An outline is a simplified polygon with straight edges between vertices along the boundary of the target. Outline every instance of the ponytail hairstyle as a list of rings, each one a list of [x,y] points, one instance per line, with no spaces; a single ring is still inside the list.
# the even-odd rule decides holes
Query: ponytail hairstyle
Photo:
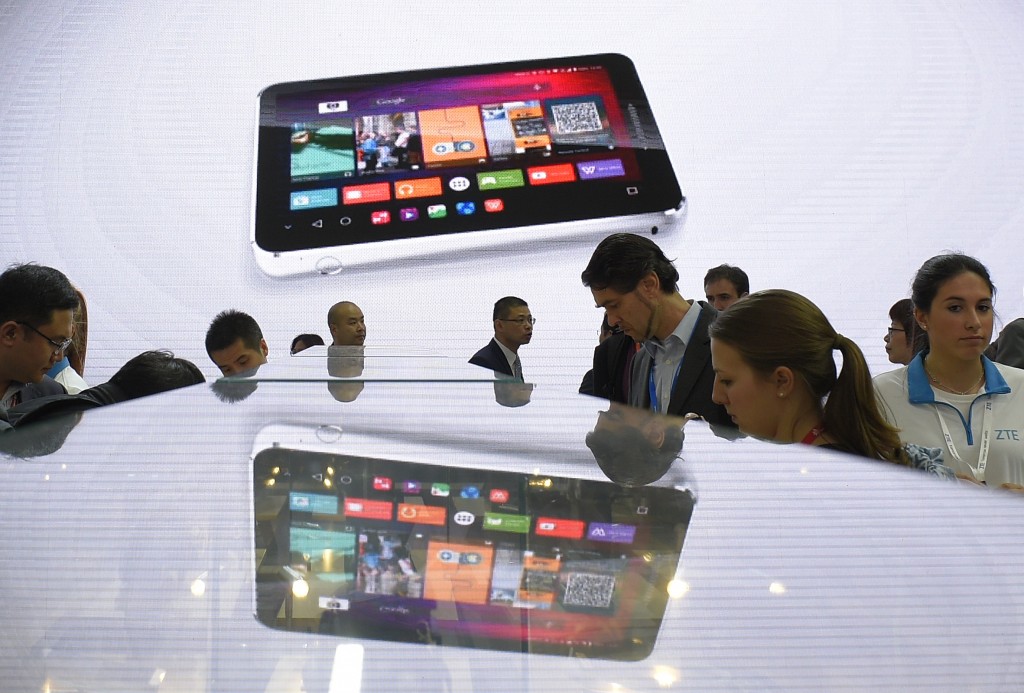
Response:
[[[735,348],[747,364],[756,371],[768,375],[779,367],[787,367],[804,382],[814,397],[822,404],[824,430],[836,441],[838,449],[875,459],[896,460],[901,443],[896,429],[887,422],[878,405],[869,370],[861,350],[854,342],[836,332],[820,309],[808,299],[792,291],[778,289],[755,292],[719,314],[709,330],[710,336]],[[843,356],[842,370],[837,375],[833,352],[837,348]]]

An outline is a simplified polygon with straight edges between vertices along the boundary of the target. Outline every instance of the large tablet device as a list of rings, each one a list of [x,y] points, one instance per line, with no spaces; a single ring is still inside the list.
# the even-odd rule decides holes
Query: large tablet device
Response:
[[[390,259],[445,254],[461,249],[517,244],[526,250],[535,240],[626,231],[655,234],[682,222],[685,202],[637,73],[628,57],[609,54],[349,77],[271,85],[260,94],[251,243],[259,266],[272,276],[316,272],[332,274],[350,267]]]
[[[481,469],[459,468],[278,447],[257,451],[253,469],[257,619],[271,628],[358,638],[621,660],[641,660],[652,651],[663,617],[695,499],[689,491],[666,487],[625,488],[606,482]]]

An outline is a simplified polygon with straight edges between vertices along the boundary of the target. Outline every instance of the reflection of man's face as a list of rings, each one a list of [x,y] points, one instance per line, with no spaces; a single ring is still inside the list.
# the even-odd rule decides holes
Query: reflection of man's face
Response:
[[[495,327],[496,335],[501,337],[501,341],[510,348],[515,348],[530,343],[533,331],[532,316],[528,306],[520,306],[509,310],[506,316],[495,321]]]
[[[230,345],[223,349],[214,351],[209,354],[211,359],[218,367],[225,376],[235,375],[255,368],[267,362],[268,347],[264,339],[260,341],[259,349],[248,348],[242,339],[238,338]]]
[[[359,346],[364,343],[366,335],[366,327],[363,312],[354,304],[348,303],[339,306],[334,310],[329,323],[329,327],[333,340],[333,344],[337,346]]]

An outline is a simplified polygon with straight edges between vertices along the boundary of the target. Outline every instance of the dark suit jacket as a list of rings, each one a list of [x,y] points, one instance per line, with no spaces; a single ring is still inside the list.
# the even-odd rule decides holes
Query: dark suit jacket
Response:
[[[614,402],[629,403],[630,377],[629,367],[636,350],[636,342],[622,332],[611,336],[599,344],[595,349],[591,374],[592,390],[583,394],[591,394]]]
[[[477,352],[469,361],[469,363],[503,373],[511,376],[514,375],[513,371],[504,353],[494,338],[488,344]]]
[[[667,414],[675,416],[696,413],[713,425],[735,426],[723,407],[714,403],[711,398],[715,375],[712,369],[708,328],[717,315],[717,310],[703,302],[694,302],[692,307],[701,310],[692,337],[685,350],[681,369],[671,396]],[[650,409],[650,396],[646,387],[641,387],[639,392],[630,392],[631,372],[642,374],[642,382],[646,383],[651,364],[650,356],[645,350],[635,351],[635,341],[623,334],[611,337],[597,347],[594,358],[594,394],[615,401]],[[627,368],[631,351],[635,353],[631,370]]]
[[[1018,318],[1007,324],[998,337],[986,350],[986,354],[992,361],[1019,368],[1024,368],[1024,318]]]

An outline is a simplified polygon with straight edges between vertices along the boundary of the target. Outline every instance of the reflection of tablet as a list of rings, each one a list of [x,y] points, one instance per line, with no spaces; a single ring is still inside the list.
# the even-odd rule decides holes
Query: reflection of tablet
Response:
[[[681,218],[684,200],[634,67],[624,55],[598,55],[277,84],[261,92],[256,159],[253,246],[259,266],[272,275],[314,272],[331,273],[376,260],[451,252],[456,249],[588,233],[620,231],[655,233]]]
[[[270,446],[255,455],[253,472],[256,570],[256,609],[258,620],[273,628],[360,638],[637,661],[651,653],[661,623],[694,501],[691,493],[663,487],[628,489],[603,482],[421,464]]]

